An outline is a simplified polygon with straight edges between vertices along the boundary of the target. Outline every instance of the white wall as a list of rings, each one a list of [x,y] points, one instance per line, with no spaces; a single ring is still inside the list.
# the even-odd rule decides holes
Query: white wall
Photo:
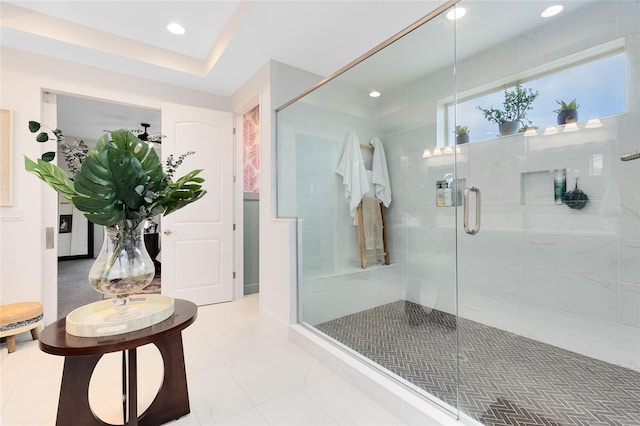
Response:
[[[229,99],[179,88],[142,79],[66,62],[5,47],[0,47],[0,55],[2,59],[0,77],[0,107],[12,110],[14,130],[13,149],[13,206],[0,208],[0,304],[29,300],[44,301],[45,322],[49,323],[57,319],[57,248],[45,250],[45,227],[57,228],[57,195],[37,178],[24,170],[23,154],[34,158],[53,147],[36,143],[27,128],[28,121],[33,119],[55,126],[55,114],[51,114],[47,105],[43,107],[41,91],[46,90],[53,92],[84,96],[150,108],[159,109],[163,101],[228,111],[232,108]]]
[[[260,106],[261,179],[260,212],[260,297],[260,309],[287,323],[296,323],[296,275],[297,271],[296,258],[296,219],[276,218],[276,213],[275,140],[275,109],[287,101],[320,81],[323,77],[274,61],[267,63],[240,89],[233,95],[232,100],[235,111],[239,111],[256,97]]]

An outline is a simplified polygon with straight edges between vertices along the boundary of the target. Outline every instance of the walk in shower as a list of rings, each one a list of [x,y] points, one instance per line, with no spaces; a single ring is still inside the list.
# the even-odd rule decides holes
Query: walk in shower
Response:
[[[560,425],[640,425],[640,161],[632,153],[640,149],[640,3],[636,1],[570,1],[557,16],[543,10],[552,3],[536,1],[462,1],[441,6],[363,58],[277,110],[278,215],[298,217],[298,321],[401,383],[463,418],[487,425],[521,424]],[[368,145],[376,136],[382,142],[392,196],[385,217],[390,265],[374,257],[361,269],[359,241],[349,197],[361,196],[356,183],[350,187],[336,170],[351,137],[355,134],[361,150],[352,152],[353,173],[374,167],[373,151]],[[518,87],[534,99],[516,133],[500,136],[497,123],[489,121],[482,110],[498,109]],[[574,100],[579,118],[559,124],[558,109]],[[456,144],[456,129],[468,128],[470,142]]]

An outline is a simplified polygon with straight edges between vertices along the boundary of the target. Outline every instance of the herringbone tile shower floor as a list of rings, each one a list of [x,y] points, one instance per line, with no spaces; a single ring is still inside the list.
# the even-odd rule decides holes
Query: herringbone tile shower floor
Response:
[[[460,407],[462,411],[484,424],[492,426],[505,425],[579,425],[584,426],[608,425],[640,426],[640,373],[468,320],[459,319],[457,324],[453,315],[426,308],[408,301],[399,301],[320,324],[317,328],[328,335],[452,406],[456,407],[456,327],[460,328]]]

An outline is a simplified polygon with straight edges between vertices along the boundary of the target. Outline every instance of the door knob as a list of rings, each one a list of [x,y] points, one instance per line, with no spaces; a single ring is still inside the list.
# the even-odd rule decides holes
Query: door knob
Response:
[[[168,230],[164,230],[163,232],[165,235],[169,235],[171,234],[171,230],[167,229]]]

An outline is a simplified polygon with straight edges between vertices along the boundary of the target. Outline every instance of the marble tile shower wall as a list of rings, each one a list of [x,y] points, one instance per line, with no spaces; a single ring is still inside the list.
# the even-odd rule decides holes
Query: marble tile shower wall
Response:
[[[403,289],[400,270],[393,266],[373,270],[370,262],[367,270],[360,270],[356,229],[353,225],[347,204],[344,199],[342,185],[331,184],[337,180],[333,175],[341,150],[341,140],[338,149],[328,150],[330,144],[324,143],[322,152],[314,152],[318,140],[299,141],[298,145],[306,154],[315,153],[309,159],[299,162],[304,173],[298,176],[299,242],[301,247],[299,288],[300,296],[299,310],[305,323],[317,324],[402,299]]]
[[[318,128],[314,133],[296,134],[296,157],[297,171],[295,186],[297,216],[300,221],[299,236],[303,254],[303,266],[301,273],[304,280],[340,275],[356,270],[359,266],[358,246],[356,229],[351,218],[348,204],[345,200],[345,191],[340,176],[335,173],[343,148],[344,137],[349,130],[355,132],[363,144],[376,134],[367,123],[346,117],[344,122],[333,122],[330,133]],[[323,110],[319,110],[313,115],[322,121]]]
[[[639,370],[640,325],[640,166],[619,161],[620,154],[632,150],[624,127],[637,128],[637,113],[630,112],[625,115],[601,119],[602,128],[584,129],[585,123],[579,123],[580,131],[528,137],[515,135],[481,143],[459,146],[457,157],[457,177],[462,184],[479,186],[482,192],[482,228],[479,234],[470,237],[462,231],[461,209],[436,207],[435,181],[453,171],[452,154],[422,158],[421,149],[411,149],[431,131],[427,125],[403,135],[399,132],[385,135],[396,204],[390,210],[392,258],[403,265],[406,299],[452,313],[456,312],[455,274],[458,274],[458,313],[464,317],[630,368]],[[554,203],[554,170],[566,170],[568,190],[579,177],[579,187],[589,195],[589,205],[580,211]]]
[[[292,106],[294,110],[287,110],[287,121],[294,116],[301,117],[295,130],[280,130],[279,167],[287,168],[294,178],[279,183],[279,215],[298,216],[299,274],[300,314],[305,323],[315,324],[402,299],[403,288],[399,269],[394,267],[377,270],[371,268],[360,270],[357,234],[349,210],[341,177],[334,172],[343,150],[344,139],[347,132],[355,132],[363,145],[377,134],[375,122],[370,118],[378,115],[368,107],[353,101],[349,89],[341,88],[330,96],[325,93],[322,99],[307,99]],[[370,165],[371,151],[362,150],[365,163]],[[360,105],[355,110],[351,105]]]
[[[462,148],[459,164],[459,177],[483,189],[482,217],[484,230],[474,238],[460,233],[458,243],[459,297],[460,314],[510,331],[633,368],[638,369],[640,286],[640,258],[638,234],[623,226],[617,212],[623,210],[622,196],[638,201],[640,169],[619,161],[619,129],[626,117],[602,119],[602,128],[585,129],[582,122],[580,131],[547,136],[526,137],[516,136],[486,144],[474,144]],[[568,189],[573,188],[578,177],[580,188],[589,195],[590,201],[583,210],[573,210],[553,202],[553,170],[566,169]],[[499,144],[508,145],[508,149],[500,148]]]
[[[462,209],[436,207],[435,181],[454,171],[453,154],[422,158],[425,142],[434,138],[433,126],[427,125],[405,132],[397,131],[384,135],[396,202],[390,211],[392,258],[404,266],[407,300],[455,314],[456,310],[456,272],[458,277],[458,312],[463,317],[634,369],[639,370],[640,326],[640,166],[619,160],[621,154],[633,150],[638,138],[631,135],[638,127],[638,112],[631,110],[627,114],[601,119],[599,128],[585,128],[585,122],[578,123],[579,131],[529,137],[517,135],[457,147],[457,177],[461,184],[478,186],[482,192],[482,231],[473,237],[462,232]],[[555,204],[553,190],[555,170],[566,171],[568,190],[579,177],[579,187],[589,195],[588,207],[577,211]]]
[[[303,293],[299,307],[301,315],[305,323],[315,325],[373,308],[404,299],[406,290],[402,280],[400,267],[397,263],[381,268],[374,268],[322,278],[302,280],[301,284]]]

